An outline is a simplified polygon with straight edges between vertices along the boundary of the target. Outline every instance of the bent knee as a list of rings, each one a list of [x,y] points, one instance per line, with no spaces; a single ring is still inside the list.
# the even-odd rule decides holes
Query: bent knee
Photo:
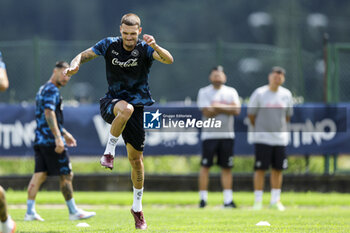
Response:
[[[122,117],[126,119],[129,119],[133,113],[134,109],[134,107],[132,105],[128,104],[125,108],[120,111],[119,112],[121,116]]]
[[[125,101],[121,101],[117,103],[114,108],[114,113],[115,115],[123,118],[128,119],[130,118],[134,111],[134,107],[130,104]]]

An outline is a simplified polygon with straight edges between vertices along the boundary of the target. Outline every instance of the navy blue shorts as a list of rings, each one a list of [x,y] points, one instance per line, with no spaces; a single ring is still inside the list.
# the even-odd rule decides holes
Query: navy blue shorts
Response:
[[[283,170],[288,168],[288,162],[286,154],[286,147],[284,146],[272,146],[264,144],[255,144],[255,158],[254,169],[257,170],[268,170],[270,166],[271,165],[273,169],[279,170]]]
[[[47,172],[47,176],[67,175],[71,173],[71,166],[67,151],[66,149],[60,154],[56,153],[55,150],[55,146],[34,145],[35,159],[35,173],[40,172]]]
[[[202,153],[201,166],[207,167],[211,167],[213,164],[214,156],[217,155],[217,164],[223,168],[232,168],[233,166],[234,144],[234,139],[207,139],[209,140],[204,140],[202,143]]]
[[[130,143],[135,149],[139,151],[143,151],[144,147],[145,135],[145,131],[143,125],[143,116],[144,106],[134,106],[134,111],[127,123],[122,133],[123,141],[124,139],[125,144]],[[101,116],[107,123],[111,124],[115,117],[113,111],[115,104],[119,102],[119,99],[101,98],[100,101],[100,110]]]

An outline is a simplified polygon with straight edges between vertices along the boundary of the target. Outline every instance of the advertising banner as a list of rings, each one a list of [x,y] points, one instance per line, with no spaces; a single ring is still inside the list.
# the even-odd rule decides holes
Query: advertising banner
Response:
[[[178,106],[170,107],[155,105],[144,109],[144,127],[146,131],[145,155],[195,155],[201,153],[201,131],[210,128],[217,130],[217,132],[226,133],[231,131],[221,124],[220,118],[202,119],[200,110],[195,106]],[[294,113],[287,131],[289,142],[287,149],[288,154],[301,154],[350,153],[350,140],[348,115],[350,104],[327,105],[321,104],[305,104],[294,107]],[[71,155],[102,155],[106,143],[110,126],[100,117],[98,104],[75,107],[68,106],[64,108],[64,126],[77,140],[78,147],[68,149]],[[16,105],[0,104],[0,156],[18,156],[33,155],[34,132],[36,125],[34,113],[36,107],[32,105]],[[252,129],[247,118],[247,109],[244,105],[240,114],[234,118],[235,144],[235,155],[253,155]],[[119,138],[116,155],[126,155],[123,139]]]

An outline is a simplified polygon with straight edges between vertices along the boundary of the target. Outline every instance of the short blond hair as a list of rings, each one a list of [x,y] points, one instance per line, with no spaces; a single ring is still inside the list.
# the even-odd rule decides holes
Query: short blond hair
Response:
[[[129,25],[127,26],[132,26],[137,25],[139,28],[141,25],[141,21],[140,19],[136,14],[132,13],[127,13],[129,14],[125,14],[121,19],[121,25],[124,24]]]

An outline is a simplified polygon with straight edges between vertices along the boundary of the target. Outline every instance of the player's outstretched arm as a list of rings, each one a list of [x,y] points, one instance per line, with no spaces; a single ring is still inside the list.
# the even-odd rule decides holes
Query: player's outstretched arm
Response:
[[[165,64],[172,64],[174,60],[170,52],[156,44],[156,42],[153,36],[146,34],[143,35],[143,40],[156,51],[153,52],[153,58]]]
[[[71,76],[77,73],[79,69],[80,65],[93,59],[97,57],[98,55],[91,49],[93,48],[90,48],[80,53],[71,61],[70,66],[70,67],[65,70],[64,73],[66,75]]]

